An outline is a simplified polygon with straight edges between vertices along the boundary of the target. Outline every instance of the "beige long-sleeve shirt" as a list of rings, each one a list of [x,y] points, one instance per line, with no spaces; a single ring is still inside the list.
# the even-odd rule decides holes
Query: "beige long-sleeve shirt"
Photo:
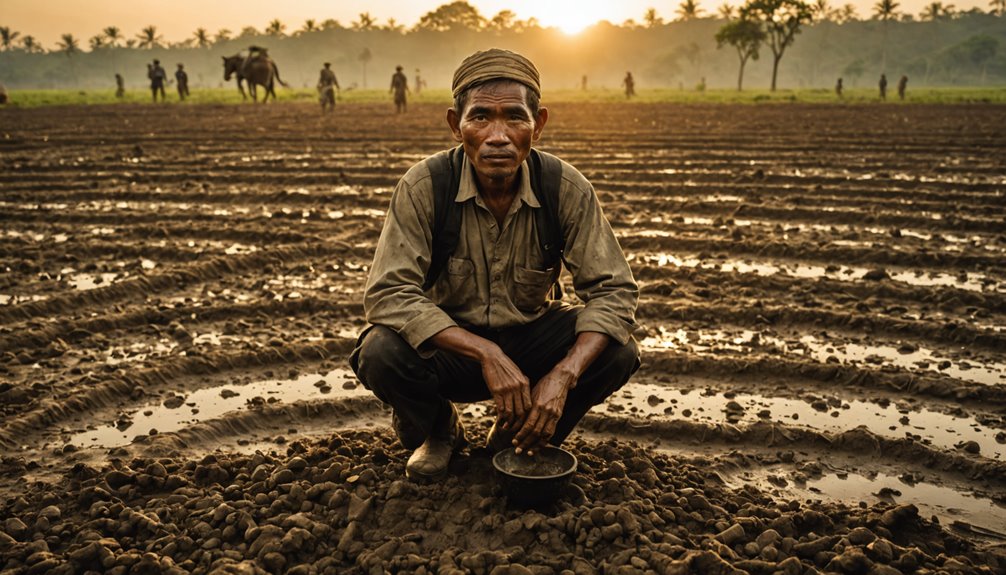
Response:
[[[532,210],[542,209],[531,187],[527,161],[521,166],[519,190],[501,228],[478,193],[472,166],[467,160],[455,201],[463,204],[460,236],[457,248],[434,285],[425,293],[422,287],[431,259],[434,203],[431,177],[425,161],[414,165],[399,182],[392,197],[365,289],[364,304],[368,322],[392,328],[424,356],[434,351],[426,341],[438,332],[453,326],[499,329],[529,323],[561,303],[550,299],[551,287],[560,274],[559,266],[544,270],[545,257],[540,248]],[[602,211],[592,186],[579,171],[562,161],[559,214],[565,240],[564,259],[578,297],[585,302],[585,309],[577,316],[576,333],[588,331],[604,333],[624,345],[631,336],[639,291],[622,251]]]

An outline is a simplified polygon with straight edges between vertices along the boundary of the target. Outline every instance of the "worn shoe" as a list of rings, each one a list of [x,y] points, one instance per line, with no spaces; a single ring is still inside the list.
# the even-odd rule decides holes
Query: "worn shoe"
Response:
[[[460,420],[456,409],[452,403],[450,415],[443,424],[438,425],[420,447],[415,450],[409,458],[406,464],[406,475],[410,480],[418,482],[431,482],[440,479],[446,475],[452,454],[468,445],[463,425]]]
[[[500,428],[496,420],[487,435],[486,446],[492,454],[494,454],[513,446],[513,440],[516,434],[513,430],[504,430]]]

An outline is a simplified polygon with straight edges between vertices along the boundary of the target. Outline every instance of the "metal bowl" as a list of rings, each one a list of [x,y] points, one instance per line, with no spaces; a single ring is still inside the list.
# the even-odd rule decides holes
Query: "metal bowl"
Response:
[[[497,453],[493,458],[493,465],[501,479],[503,489],[509,503],[519,507],[538,507],[547,505],[555,501],[569,483],[577,467],[577,458],[571,453],[558,447],[546,446],[531,456],[524,454],[517,454],[514,448],[508,448]]]

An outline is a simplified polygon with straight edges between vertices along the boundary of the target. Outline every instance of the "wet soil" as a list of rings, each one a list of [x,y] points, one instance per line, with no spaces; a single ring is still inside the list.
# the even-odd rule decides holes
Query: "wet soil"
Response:
[[[644,350],[643,367],[629,384],[588,416],[567,446],[581,463],[570,488],[547,510],[509,508],[481,443],[492,413],[488,405],[469,405],[463,414],[475,447],[460,455],[444,483],[421,487],[403,480],[406,452],[392,439],[387,411],[346,371],[345,358],[362,326],[361,292],[391,189],[411,163],[452,143],[438,106],[419,106],[401,118],[378,106],[343,107],[322,119],[311,106],[281,106],[103,107],[0,110],[0,544],[0,571],[12,573],[334,573],[351,572],[596,573],[1006,573],[1006,132],[1006,108],[994,106],[719,106],[555,104],[541,146],[576,165],[593,182],[641,286],[637,337]]]

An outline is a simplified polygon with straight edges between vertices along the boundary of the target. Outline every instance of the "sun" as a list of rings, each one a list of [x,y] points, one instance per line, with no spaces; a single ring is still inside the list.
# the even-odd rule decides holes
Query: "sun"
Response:
[[[607,8],[604,2],[597,2],[586,0],[582,0],[578,2],[567,2],[559,1],[543,2],[534,8],[534,12],[543,26],[550,27],[556,27],[566,34],[573,35],[580,33],[586,28],[596,23],[605,17]]]

